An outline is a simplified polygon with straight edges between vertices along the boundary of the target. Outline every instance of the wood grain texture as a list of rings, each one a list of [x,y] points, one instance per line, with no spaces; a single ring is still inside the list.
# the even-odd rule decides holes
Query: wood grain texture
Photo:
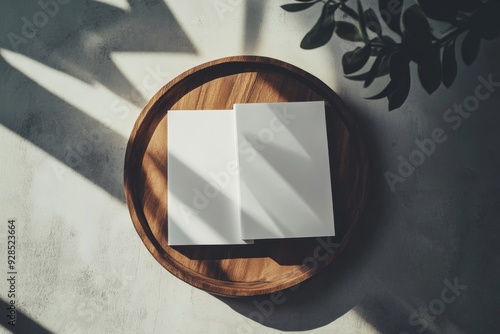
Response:
[[[246,296],[270,293],[293,286],[316,274],[332,263],[346,245],[364,210],[368,188],[369,168],[365,148],[356,122],[341,100],[327,85],[308,73],[294,66],[274,59],[252,56],[238,56],[215,60],[190,69],[167,84],[152,98],[140,114],[129,139],[125,160],[125,194],[132,220],[137,232],[148,249],[159,263],[175,276],[192,285],[214,294],[229,296]],[[324,252],[319,238],[304,238],[277,240],[258,240],[254,245],[222,246],[195,246],[169,247],[167,240],[168,209],[167,204],[167,149],[167,111],[175,109],[231,109],[235,103],[304,101],[324,100],[325,104],[336,232],[333,241],[340,245],[329,253]]]

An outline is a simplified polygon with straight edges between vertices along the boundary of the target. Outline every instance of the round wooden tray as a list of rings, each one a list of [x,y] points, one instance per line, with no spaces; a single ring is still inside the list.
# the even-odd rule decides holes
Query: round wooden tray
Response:
[[[229,296],[246,296],[270,293],[293,286],[316,274],[331,263],[346,245],[355,226],[360,219],[366,203],[369,170],[365,148],[357,124],[341,100],[329,87],[312,75],[294,66],[274,59],[252,56],[239,56],[215,60],[188,70],[164,86],[149,102],[140,114],[129,139],[125,159],[125,195],[134,226],[145,245],[159,263],[175,276],[192,285],[214,294]],[[325,100],[328,139],[336,232],[335,238],[306,238],[256,241],[254,245],[222,246],[195,246],[169,247],[167,240],[167,167],[167,111],[173,109],[232,109],[234,103],[301,101],[312,101]]]

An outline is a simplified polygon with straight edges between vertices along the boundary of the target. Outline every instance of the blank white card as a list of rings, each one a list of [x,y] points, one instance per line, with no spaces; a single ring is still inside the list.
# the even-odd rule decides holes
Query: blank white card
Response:
[[[232,110],[184,111],[168,111],[168,239],[170,245],[212,245],[251,243],[253,239],[264,239],[330,236],[335,235],[324,102],[236,104]]]
[[[289,238],[325,236],[334,236],[334,222],[324,101],[312,102],[241,104],[234,105],[236,115],[237,133],[239,145],[240,187],[243,239]]]
[[[239,204],[238,159],[236,145],[235,113],[231,110],[211,110],[209,111],[169,111],[167,115],[168,119],[168,239],[169,245],[186,245],[245,244],[241,236],[241,228]]]

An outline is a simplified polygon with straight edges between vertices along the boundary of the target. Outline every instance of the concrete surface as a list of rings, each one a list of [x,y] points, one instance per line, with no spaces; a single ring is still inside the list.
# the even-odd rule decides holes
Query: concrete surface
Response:
[[[35,1],[7,1],[0,3],[0,146],[1,278],[0,290],[2,317],[0,331],[19,333],[262,333],[309,330],[320,333],[499,333],[500,199],[499,113],[500,91],[498,87],[455,129],[442,118],[447,109],[475,94],[479,76],[500,82],[500,41],[483,42],[477,62],[467,68],[460,60],[457,82],[448,90],[442,86],[429,97],[414,76],[409,100],[398,110],[388,113],[386,100],[370,101],[363,98],[379,91],[385,82],[376,83],[368,89],[343,77],[339,58],[347,46],[336,38],[324,47],[311,51],[301,50],[298,43],[319,16],[320,6],[303,13],[287,13],[278,6],[291,1],[193,1],[119,0],[113,1],[67,0],[46,9],[51,15],[38,14],[44,7]],[[192,66],[220,57],[242,54],[254,54],[274,57],[294,64],[321,78],[339,94],[362,122],[373,166],[373,185],[365,218],[343,256],[325,272],[281,296],[279,305],[266,297],[242,299],[217,298],[181,282],[161,267],[147,251],[133,228],[123,196],[123,160],[128,136],[143,105],[162,85]],[[391,191],[383,175],[387,170],[397,174],[399,155],[407,159],[417,147],[415,141],[431,137],[435,128],[443,128],[447,137],[423,163]],[[16,219],[16,293],[17,327],[8,326],[7,237],[10,218]],[[39,27],[22,28],[35,19]]]

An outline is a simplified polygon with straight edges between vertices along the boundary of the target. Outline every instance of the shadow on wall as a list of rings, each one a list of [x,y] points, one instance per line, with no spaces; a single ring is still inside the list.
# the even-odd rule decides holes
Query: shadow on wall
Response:
[[[377,134],[366,118],[361,120],[373,168],[374,182],[364,218],[343,254],[321,274],[279,295],[236,299],[217,297],[245,317],[237,329],[242,333],[259,333],[258,322],[266,326],[288,331],[313,329],[326,325],[351,311],[368,324],[383,333],[416,333],[421,327],[450,333],[471,332],[494,333],[500,328],[496,311],[499,307],[498,268],[498,250],[500,192],[492,187],[498,185],[498,148],[494,147],[500,140],[496,126],[481,134],[485,124],[500,125],[500,116],[491,114],[478,116],[478,136],[484,157],[480,171],[486,171],[490,177],[478,190],[474,182],[459,180],[462,189],[454,186],[432,192],[419,188],[418,179],[399,193],[390,193],[384,180],[381,157],[386,149],[380,146]],[[112,62],[110,55],[112,51],[169,52],[197,52],[163,1],[129,1],[130,10],[126,11],[95,1],[59,0],[56,6],[41,8],[38,2],[27,1],[4,4],[0,16],[0,48],[17,52],[88,83],[99,82],[120,96],[141,106],[145,100]],[[0,90],[0,123],[13,132],[28,140],[123,202],[122,155],[115,151],[124,148],[126,139],[99,122],[44,89],[0,58],[0,71],[3,75]],[[439,299],[446,286],[445,279],[453,283],[455,277],[468,288],[443,310],[426,316],[415,312],[420,307],[440,307]],[[17,321],[27,325],[28,332],[45,333],[49,331],[19,311]],[[443,166],[425,170],[430,174],[442,175]],[[254,48],[258,35],[248,37],[249,49]],[[79,145],[86,141],[92,142],[84,151]],[[413,314],[418,325],[413,325],[409,319]],[[454,160],[446,162],[445,167],[453,167]],[[56,169],[56,174],[64,178],[63,171]],[[498,69],[494,74],[495,80],[500,80]],[[0,301],[1,308],[7,308],[6,301]],[[363,113],[353,110],[358,117],[363,117]]]
[[[500,25],[496,22],[500,9],[500,3],[495,0],[430,1],[426,0],[407,1],[403,0],[378,0],[375,6],[372,1],[348,1],[330,0],[324,2],[316,23],[303,38],[300,47],[304,49],[312,49],[320,47],[328,43],[334,34],[340,39],[350,44],[342,55],[341,60],[344,73],[348,79],[364,82],[364,88],[369,87],[378,77],[388,77],[389,81],[383,90],[367,99],[378,99],[387,98],[389,110],[397,109],[403,104],[409,95],[411,86],[411,66],[418,67],[418,77],[422,86],[429,95],[433,94],[442,83],[447,88],[451,87],[457,76],[457,50],[466,65],[470,65],[476,60],[482,43],[496,39],[500,36]],[[283,9],[289,12],[297,12],[305,10],[319,2],[310,0],[296,0],[300,2],[281,5]],[[373,57],[373,62],[369,61]]]
[[[96,1],[84,0],[58,0],[56,1],[38,2],[32,1],[10,2],[0,13],[1,31],[0,48],[14,51],[25,55],[37,61],[88,83],[98,82],[125,99],[140,106],[146,102],[141,94],[120,71],[111,59],[111,52],[173,52],[196,53],[195,49],[165,3],[159,0],[128,0],[130,10],[125,10]]]
[[[498,176],[484,184],[455,179],[446,189],[426,190],[416,177],[414,183],[395,193],[391,192],[383,177],[384,171],[381,159],[385,148],[381,147],[373,128],[361,118],[362,131],[365,136],[372,168],[373,182],[364,218],[357,228],[348,246],[335,262],[318,275],[293,288],[270,295],[242,298],[214,296],[245,317],[238,322],[237,333],[260,333],[260,325],[286,331],[299,331],[315,329],[329,324],[348,313],[352,323],[358,322],[361,328],[382,333],[412,334],[421,333],[497,333],[500,326],[496,313],[500,299],[500,291],[496,283],[500,268],[498,259],[500,227],[498,223],[500,192],[490,186],[499,183]],[[423,172],[431,176],[442,175],[458,162],[450,160],[442,167],[438,163]],[[500,125],[500,116],[490,107],[488,116],[484,115],[482,122]],[[483,150],[489,150],[500,141],[498,132],[492,137],[491,133]],[[488,169],[500,166],[500,159],[490,157],[482,168]],[[355,110],[359,118],[364,114]],[[496,77],[500,79],[500,72],[496,71]]]
[[[125,10],[96,1],[84,0],[61,0],[31,1],[3,1],[0,12],[0,49],[17,53],[89,84],[100,83],[122,98],[140,107],[146,103],[145,99],[114,63],[111,57],[112,52],[170,52],[197,53],[195,48],[176,20],[165,2],[153,0],[128,0],[129,9]],[[2,78],[0,85],[0,124],[57,159],[52,163],[54,171],[54,182],[64,182],[66,171],[73,169],[120,201],[124,201],[123,188],[123,158],[127,139],[115,132],[109,124],[105,124],[87,115],[67,101],[62,100],[39,85],[5,60],[0,53],[0,71]],[[0,324],[16,333],[51,333],[23,312],[17,310],[17,327],[7,326],[5,316]],[[2,299],[1,310],[6,310],[7,304]],[[103,114],[109,115],[110,110],[103,110]]]
[[[432,90],[437,89],[436,74],[448,88],[454,80],[453,95],[438,104],[450,107],[467,100],[465,86],[473,94],[479,74],[486,78],[491,72],[494,83],[490,87],[491,97],[487,102],[480,101],[481,107],[476,113],[466,113],[467,124],[459,131],[447,132],[450,140],[439,151],[406,182],[403,189],[391,192],[384,179],[384,160],[389,160],[388,149],[380,144],[381,130],[372,125],[374,117],[360,110],[352,110],[359,119],[365,136],[372,167],[373,184],[363,222],[358,227],[347,248],[333,264],[323,272],[298,286],[275,294],[237,299],[215,296],[245,317],[238,324],[237,333],[260,333],[260,325],[286,331],[298,331],[315,329],[329,324],[347,313],[357,321],[366,332],[395,333],[498,333],[500,325],[496,312],[500,306],[500,290],[495,282],[500,274],[498,261],[500,227],[498,223],[500,196],[498,189],[500,161],[495,149],[500,139],[497,129],[500,124],[500,116],[496,111],[500,97],[499,89],[500,75],[496,60],[500,51],[498,42],[483,38],[481,44],[475,42],[472,48],[461,49],[465,62],[453,65],[450,43],[443,65],[448,73],[423,73],[420,79],[431,76]],[[431,99],[414,99],[418,109],[428,110]],[[474,71],[464,66],[471,63],[476,57],[489,60],[488,64],[475,64]],[[431,123],[441,127],[441,115],[426,115]],[[454,2],[443,14],[448,19],[456,13]],[[464,7],[467,3],[479,6],[479,1],[456,2]],[[498,33],[498,25],[491,25],[491,33]],[[418,10],[414,7],[409,15],[411,20]],[[429,2],[426,10],[434,6],[443,7],[442,3],[434,5]],[[393,118],[397,121],[402,117],[412,116],[407,113]],[[466,44],[481,37],[470,36]],[[417,17],[416,25],[426,23]],[[305,9],[309,4],[296,2]],[[479,45],[486,56],[480,57]],[[428,180],[437,180],[431,185],[427,184]],[[407,138],[411,142],[421,138]],[[465,169],[470,171],[465,175],[461,172]],[[488,6],[498,6],[491,1]],[[407,98],[400,96],[402,102]]]
[[[181,52],[196,53],[195,49],[163,1],[131,0],[127,11],[95,1],[60,1],[49,2],[23,1],[22,5],[18,2],[1,5],[8,8],[0,12],[0,25],[1,31],[0,48],[17,52],[88,83],[99,82],[123,98],[142,107],[146,101],[110,59],[111,53],[117,51],[156,52]],[[108,192],[123,202],[123,162],[119,150],[124,150],[125,139],[108,126],[88,116],[67,102],[60,99],[43,88],[5,61],[0,57],[0,70],[3,75],[0,92],[0,124],[33,143]],[[54,174],[61,182],[67,169],[54,164]],[[109,113],[109,109],[102,112]]]

